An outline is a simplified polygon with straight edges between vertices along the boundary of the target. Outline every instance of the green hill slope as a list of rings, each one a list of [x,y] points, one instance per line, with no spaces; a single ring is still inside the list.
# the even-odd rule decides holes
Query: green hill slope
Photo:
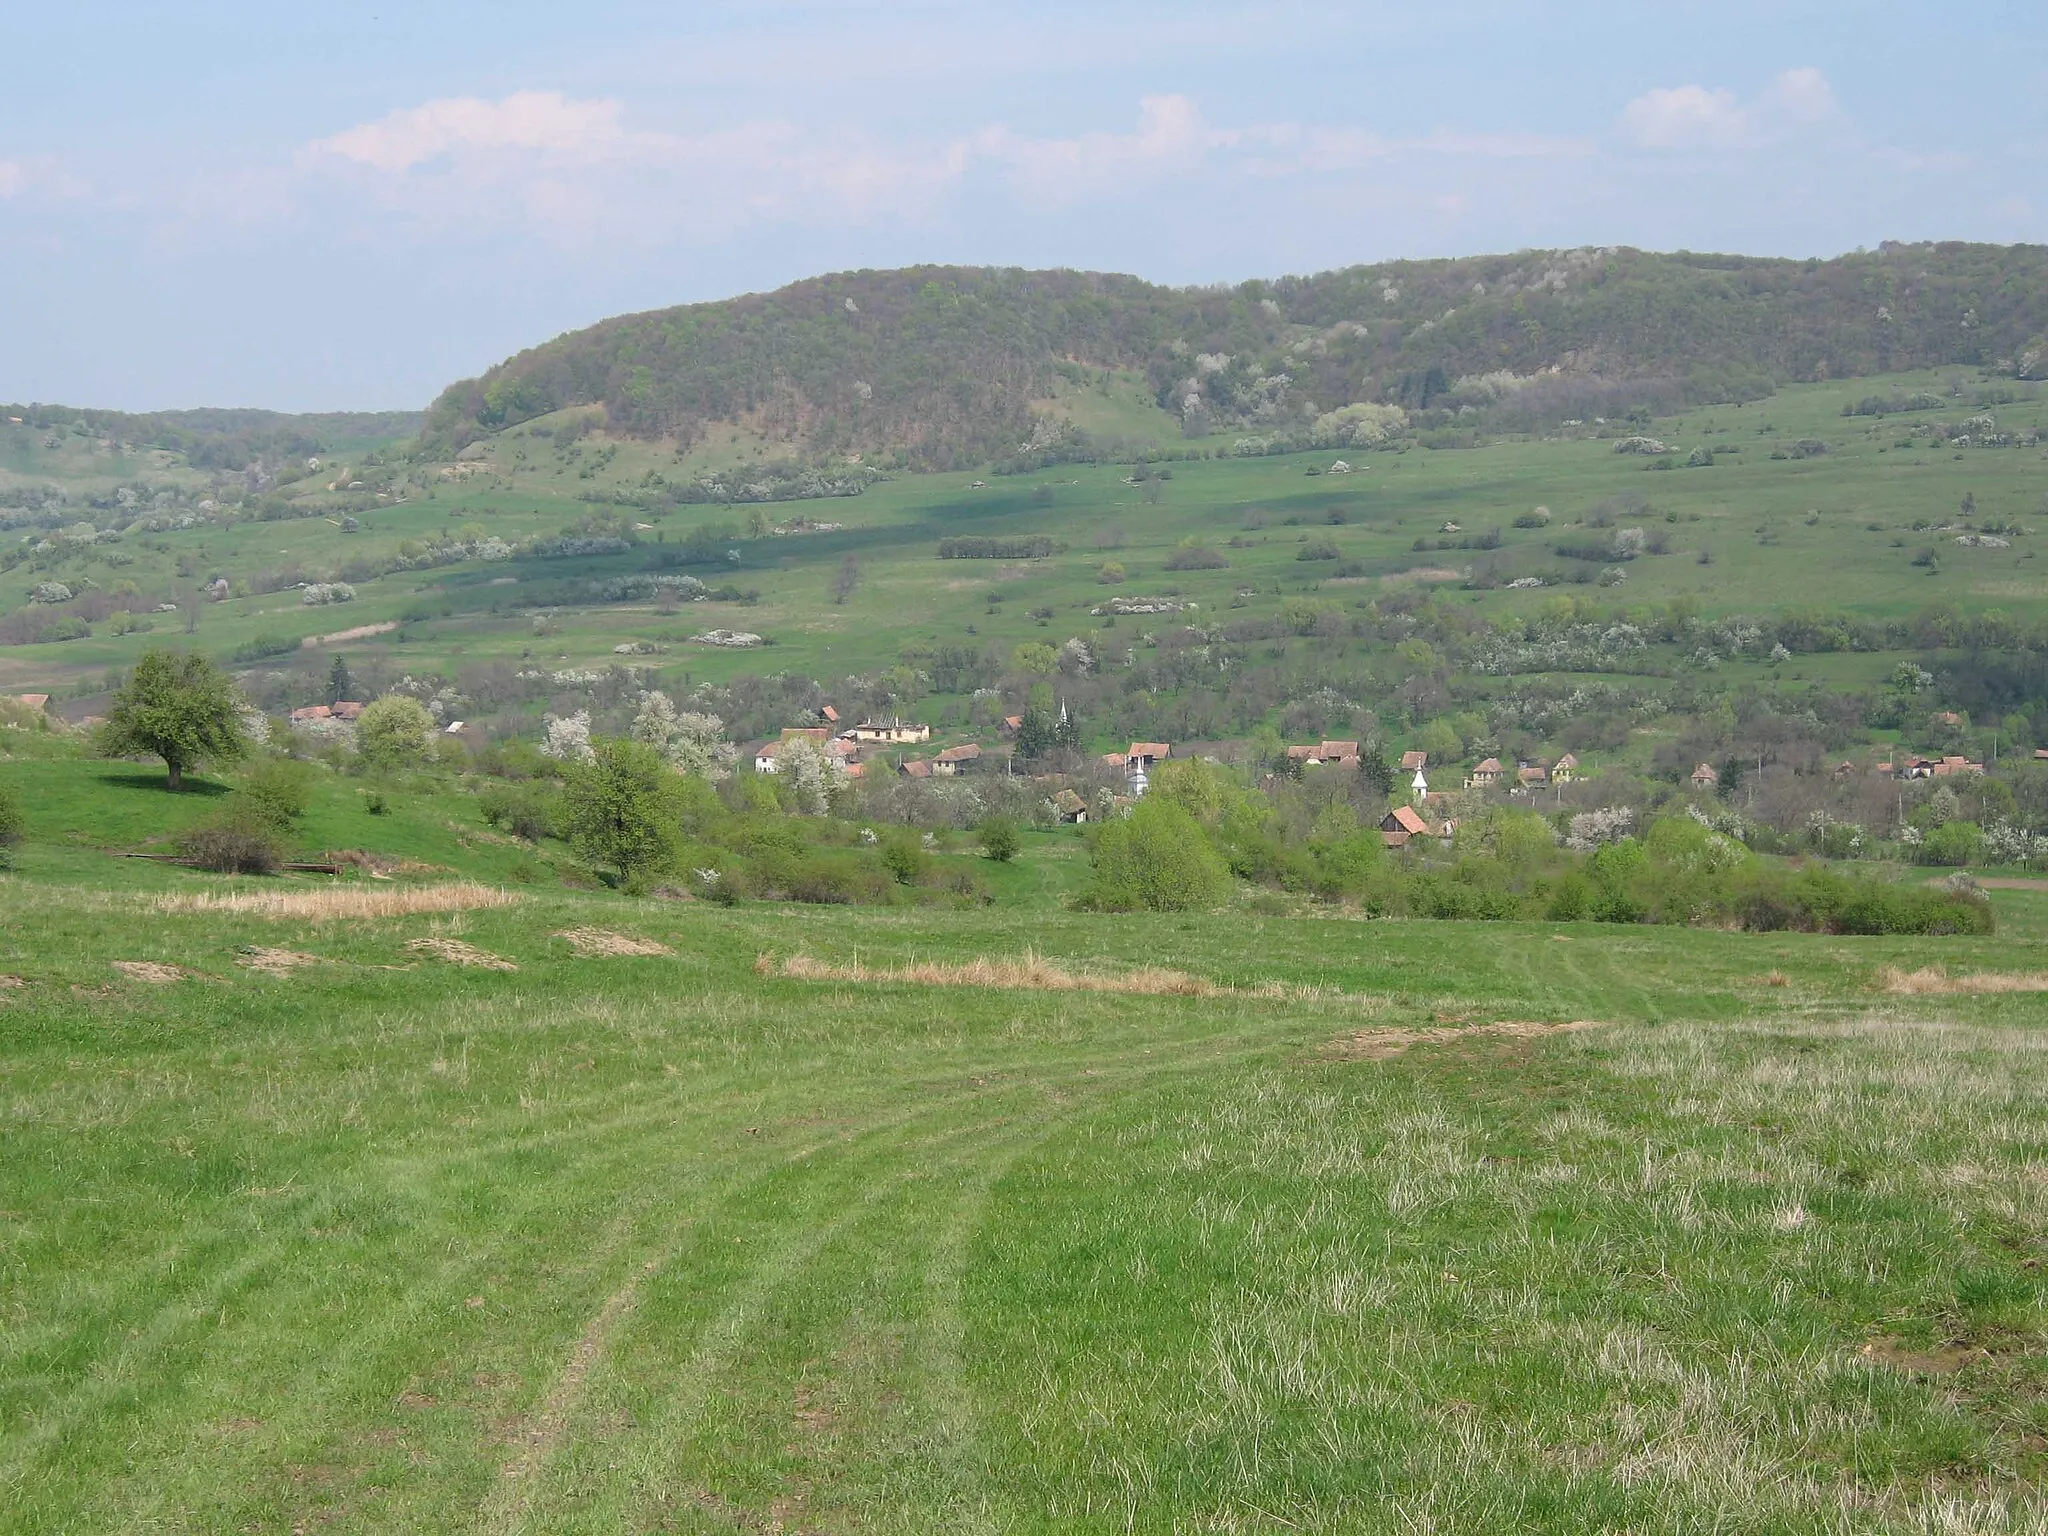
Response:
[[[1415,411],[1547,419],[1757,397],[1775,382],[1850,377],[1954,364],[2032,375],[2048,367],[2048,248],[1905,244],[1816,262],[1598,248],[1378,265],[1227,287],[1177,290],[1118,275],[941,266],[828,275],[765,294],[617,317],[534,348],[447,390],[429,411],[426,446],[444,454],[499,429],[570,406],[603,405],[612,433],[696,444],[717,426],[738,426],[797,452],[889,458],[917,468],[958,467],[1012,454],[1044,432],[1042,406],[1095,370],[1108,394],[1118,373],[1140,372],[1154,411],[1134,424],[1156,435],[1287,428],[1356,401],[1388,401]]]

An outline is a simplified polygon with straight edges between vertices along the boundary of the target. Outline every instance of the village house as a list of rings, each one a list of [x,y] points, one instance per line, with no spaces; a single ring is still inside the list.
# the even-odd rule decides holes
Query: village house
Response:
[[[1554,784],[1562,786],[1574,782],[1578,774],[1579,762],[1574,754],[1567,753],[1551,767],[1551,780]]]
[[[26,693],[16,696],[18,702],[32,709],[43,710],[47,708],[50,696],[46,693]]]
[[[982,748],[974,743],[944,749],[932,759],[932,771],[936,776],[953,777],[969,770],[982,755]]]
[[[908,759],[902,763],[899,770],[902,776],[914,779],[928,779],[934,775],[934,765],[929,759]]]
[[[1170,757],[1173,751],[1169,744],[1148,742],[1133,742],[1124,758],[1126,766],[1149,772],[1157,763]]]
[[[1703,762],[1697,765],[1690,776],[1690,781],[1695,789],[1706,790],[1714,788],[1718,783],[1719,773],[1708,764]]]
[[[1478,764],[1466,778],[1465,785],[1466,789],[1481,789],[1493,787],[1498,784],[1506,772],[1498,758],[1489,757]]]
[[[1291,746],[1286,749],[1289,760],[1305,767],[1332,766],[1358,768],[1360,755],[1360,744],[1356,741],[1326,741],[1317,744],[1298,746]]]
[[[854,727],[851,734],[855,740],[864,743],[891,745],[921,744],[929,741],[931,733],[929,725],[892,718],[886,721],[863,721]]]
[[[1547,785],[1550,781],[1549,771],[1541,764],[1525,763],[1518,766],[1516,773],[1517,786],[1523,790]]]
[[[1411,806],[1397,806],[1378,823],[1384,845],[1395,848],[1402,847],[1413,837],[1427,835],[1430,829],[1424,818]]]
[[[1422,750],[1410,750],[1404,752],[1400,760],[1400,768],[1403,773],[1411,774],[1422,772],[1427,769],[1428,753]]]
[[[1050,806],[1061,824],[1084,824],[1088,819],[1086,801],[1072,788],[1063,788],[1050,797]]]
[[[754,753],[755,772],[770,774],[779,772],[778,756],[785,745],[794,739],[807,739],[819,745],[830,756],[837,757],[828,730],[822,727],[792,727],[784,729],[779,738],[757,746]]]
[[[1908,779],[1928,779],[1967,775],[1982,775],[1985,771],[1984,764],[1961,755],[1947,755],[1938,759],[1933,759],[1914,756],[1908,758],[1899,776]]]
[[[1022,715],[1010,715],[1002,718],[999,729],[1001,734],[1005,736],[1014,736],[1021,730],[1022,722]]]

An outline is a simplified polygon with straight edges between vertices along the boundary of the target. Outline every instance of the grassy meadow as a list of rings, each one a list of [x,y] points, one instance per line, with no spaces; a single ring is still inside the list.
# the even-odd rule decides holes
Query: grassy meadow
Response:
[[[2035,1531],[2046,1522],[2048,1125],[2041,991],[1967,991],[1973,976],[2048,986],[2048,892],[1996,888],[1997,939],[1860,939],[1661,928],[1218,915],[1087,916],[1061,907],[1080,841],[1038,832],[978,910],[722,907],[515,882],[522,849],[487,832],[461,797],[401,799],[375,821],[336,785],[306,815],[313,842],[405,849],[414,865],[391,879],[231,879],[111,857],[103,849],[164,834],[208,796],[169,796],[132,766],[28,755],[0,767],[30,817],[0,913],[0,1531]]]
[[[681,478],[706,466],[767,462],[772,446],[725,436],[680,458],[667,444],[551,435],[571,412],[496,433],[450,464],[412,467],[385,497],[323,489],[329,469],[289,488],[305,517],[132,536],[40,572],[23,565],[0,578],[0,606],[19,606],[37,579],[123,581],[178,601],[216,573],[260,587],[266,571],[320,579],[350,559],[465,530],[518,542],[619,504],[645,522],[640,550],[614,557],[471,561],[366,580],[349,604],[307,608],[290,588],[200,604],[194,643],[223,658],[263,637],[307,640],[378,624],[392,628],[335,645],[403,670],[448,672],[490,661],[562,667],[610,664],[620,643],[660,647],[654,664],[702,683],[769,669],[832,678],[894,666],[908,647],[1083,638],[1106,655],[1139,644],[1158,622],[1091,613],[1112,597],[1172,596],[1206,619],[1267,617],[1304,595],[1348,607],[1409,585],[1457,584],[1475,564],[1493,572],[1495,587],[1455,593],[1488,620],[1527,613],[1585,587],[1508,590],[1508,580],[1572,568],[1552,552],[1604,498],[1639,494],[1671,552],[1634,561],[1604,601],[1654,607],[1679,602],[1706,616],[1799,608],[1894,616],[1932,607],[2024,613],[2048,588],[2029,539],[1973,549],[1953,543],[1966,494],[1980,523],[2039,520],[2044,484],[2036,449],[1936,445],[1911,430],[1977,415],[1974,380],[1955,398],[1948,371],[1787,387],[1768,400],[1708,408],[1645,426],[1684,460],[1696,448],[1714,451],[1711,467],[1657,469],[1658,459],[1615,453],[1613,438],[1574,434],[1396,453],[1305,453],[1166,464],[1173,478],[1132,484],[1127,465],[1060,465],[1032,475],[930,474],[889,479],[859,496],[769,504],[770,519],[843,523],[837,531],[732,539],[738,560],[688,568],[705,580],[755,593],[754,603],[592,603],[590,581],[636,570],[704,526],[741,527],[752,508],[707,506],[636,512],[628,501],[655,474]],[[183,639],[180,615],[157,616],[154,630],[0,648],[0,684],[87,690],[150,644]],[[1098,430],[1143,433],[1146,404],[1121,375],[1107,394],[1079,386],[1049,405]],[[1049,536],[1066,549],[1040,560],[938,560],[939,538]],[[1800,658],[1800,678],[1863,683],[1883,669],[1881,657]],[[1988,407],[2007,435],[2048,428],[2039,389],[2021,384],[2016,401]],[[1882,417],[1841,415],[1868,395],[1935,392],[1943,409]],[[726,652],[690,642],[713,625],[762,634],[769,648]],[[1498,550],[1430,549],[1451,522],[1466,536],[1499,527]],[[1166,562],[1191,538],[1224,557],[1215,569],[1170,571]],[[30,429],[0,426],[0,466],[28,475],[34,456],[6,444]],[[833,578],[850,555],[860,576],[843,603],[832,600]],[[1514,528],[1513,519],[1541,505],[1554,514],[1547,528]],[[1336,545],[1334,561],[1296,559],[1311,539]],[[1109,560],[1125,567],[1121,584],[1104,585],[1098,571]],[[1793,456],[1800,442],[1826,445],[1816,457]],[[1320,474],[1342,456],[1353,474]]]

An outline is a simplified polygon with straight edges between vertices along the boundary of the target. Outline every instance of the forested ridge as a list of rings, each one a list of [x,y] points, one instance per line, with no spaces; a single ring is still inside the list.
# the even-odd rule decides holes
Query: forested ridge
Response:
[[[195,468],[237,472],[256,464],[327,452],[352,451],[416,434],[423,418],[419,412],[332,412],[296,414],[249,408],[206,408],[137,413],[37,403],[0,406],[0,416],[40,428],[80,430],[127,445],[179,453]]]
[[[1166,428],[1191,432],[1284,430],[1358,402],[1384,402],[1412,411],[1489,411],[1506,425],[1759,396],[1778,383],[1958,365],[2036,376],[2048,371],[2048,247],[1945,244],[1885,245],[1823,262],[1601,248],[1382,264],[1224,287],[1169,288],[1126,276],[1001,268],[923,267],[822,276],[769,293],[616,317],[529,350],[444,392],[428,413],[424,446],[447,453],[485,433],[572,405],[603,405],[611,432],[695,443],[712,423],[736,423],[807,454],[859,454],[921,468],[959,466],[1015,454],[1046,431],[1031,408],[1078,368],[1142,370]]]

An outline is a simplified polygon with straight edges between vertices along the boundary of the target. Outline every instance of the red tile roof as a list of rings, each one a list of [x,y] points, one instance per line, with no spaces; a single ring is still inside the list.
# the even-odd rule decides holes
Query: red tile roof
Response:
[[[1399,829],[1411,835],[1422,835],[1428,832],[1428,824],[1411,806],[1396,806],[1389,814],[1388,819],[1398,823]]]

